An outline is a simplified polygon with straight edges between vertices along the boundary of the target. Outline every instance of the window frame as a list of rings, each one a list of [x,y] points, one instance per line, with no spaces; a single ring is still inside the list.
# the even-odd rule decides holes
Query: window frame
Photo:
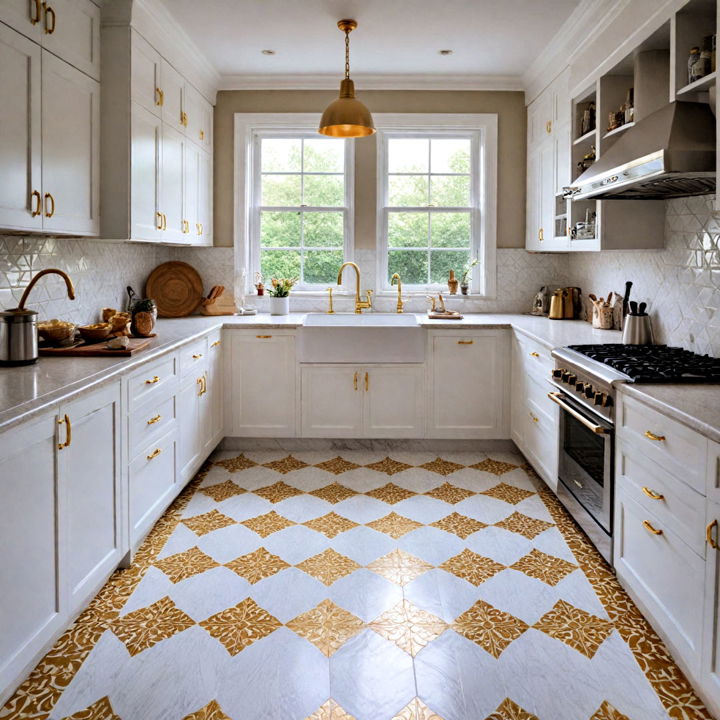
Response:
[[[388,218],[391,211],[406,212],[434,212],[471,211],[471,232],[470,257],[481,260],[473,273],[469,293],[477,297],[496,297],[496,204],[497,182],[497,114],[432,115],[418,114],[376,114],[377,140],[377,171],[376,175],[377,193],[376,233],[377,237],[377,286],[382,293],[393,292],[388,276],[389,247],[388,242]],[[395,138],[471,138],[471,195],[469,208],[397,207],[388,205],[388,159],[388,140]],[[447,288],[444,283],[422,285],[403,283],[411,293],[431,292]]]

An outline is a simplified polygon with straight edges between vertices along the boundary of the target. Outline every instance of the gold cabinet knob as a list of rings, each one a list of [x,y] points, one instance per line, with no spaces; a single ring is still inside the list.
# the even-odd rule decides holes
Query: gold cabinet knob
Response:
[[[531,357],[538,358],[540,357],[539,353],[532,351],[534,352],[530,352],[529,354]]]

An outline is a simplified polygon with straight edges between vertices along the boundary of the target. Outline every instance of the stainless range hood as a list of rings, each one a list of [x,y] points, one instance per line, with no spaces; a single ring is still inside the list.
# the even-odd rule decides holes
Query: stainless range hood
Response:
[[[663,199],[715,193],[716,184],[716,124],[715,117],[706,103],[672,102],[651,114],[623,133],[607,152],[602,153],[599,159],[577,179],[567,194],[574,199],[596,198],[601,199]]]

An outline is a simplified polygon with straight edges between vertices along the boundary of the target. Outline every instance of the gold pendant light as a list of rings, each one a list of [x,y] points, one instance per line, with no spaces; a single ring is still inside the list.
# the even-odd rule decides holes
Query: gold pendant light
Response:
[[[343,19],[338,22],[338,28],[345,33],[345,76],[340,85],[339,97],[329,105],[323,113],[318,131],[322,134],[334,137],[359,137],[368,136],[376,132],[371,113],[364,104],[356,99],[354,84],[349,75],[349,33],[357,27],[357,21],[350,19]]]

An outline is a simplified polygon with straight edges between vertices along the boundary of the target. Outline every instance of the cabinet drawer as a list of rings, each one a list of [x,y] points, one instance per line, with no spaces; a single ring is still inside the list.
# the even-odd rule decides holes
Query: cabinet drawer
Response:
[[[141,408],[134,411],[129,418],[129,457],[132,461],[138,453],[150,442],[166,434],[171,428],[175,421],[175,396],[159,397],[156,402],[149,402]]]
[[[618,487],[622,487],[624,493],[645,510],[654,514],[664,527],[671,529],[700,556],[704,556],[705,538],[705,497],[692,489],[641,454],[631,450],[627,443],[622,442],[618,444]]]
[[[208,348],[208,341],[207,336],[179,348],[178,353],[180,368],[180,374],[181,378],[187,377],[190,373],[197,372],[201,373],[206,360]]]
[[[173,392],[177,381],[176,368],[176,358],[173,354],[144,366],[129,377],[127,381],[128,407],[131,412],[153,398],[165,398]]]
[[[707,440],[698,433],[633,399],[621,396],[621,400],[617,433],[619,438],[632,446],[687,483],[700,493],[705,493],[705,475],[707,451]]]
[[[551,375],[551,372],[554,366],[554,362],[549,349],[525,336],[516,333],[514,349],[521,366],[524,372],[540,382],[546,382]]]
[[[672,529],[629,497],[622,487],[618,489],[615,519],[616,532],[614,556],[616,572],[659,632],[667,638],[692,671],[696,670],[700,651],[702,616],[700,611],[704,577],[704,561],[693,552]]]

